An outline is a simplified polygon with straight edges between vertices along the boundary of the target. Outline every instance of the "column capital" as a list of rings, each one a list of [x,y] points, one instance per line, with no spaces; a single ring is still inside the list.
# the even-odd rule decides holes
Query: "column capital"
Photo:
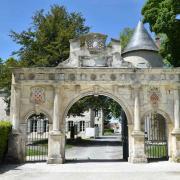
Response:
[[[56,136],[62,136],[64,134],[59,130],[53,130],[49,132],[49,135]]]
[[[54,91],[54,92],[58,94],[59,92],[60,94],[60,87],[62,86],[58,85],[53,85]]]
[[[140,137],[144,138],[144,132],[140,131],[133,130],[132,134],[130,134],[134,137],[137,137],[142,138]]]
[[[180,85],[178,84],[176,85],[174,85],[173,89],[176,90],[180,90]]]
[[[180,129],[173,129],[172,133],[171,134],[175,136],[180,136]]]
[[[136,91],[137,90],[141,89],[142,85],[138,82],[133,84],[132,83],[131,88]]]
[[[58,89],[62,86],[58,84],[54,84],[52,85],[54,89]]]
[[[12,84],[12,86],[13,86],[15,90],[21,90],[21,85],[19,84]]]

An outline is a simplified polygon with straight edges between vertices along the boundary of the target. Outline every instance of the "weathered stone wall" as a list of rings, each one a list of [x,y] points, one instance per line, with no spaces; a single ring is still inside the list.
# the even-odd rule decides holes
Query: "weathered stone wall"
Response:
[[[12,120],[15,129],[20,129],[25,137],[25,131],[26,119],[33,113],[44,113],[48,117],[50,122],[53,126],[50,136],[49,146],[54,142],[61,149],[57,152],[52,146],[49,151],[49,163],[62,162],[64,161],[64,144],[63,144],[65,137],[65,119],[69,109],[78,100],[88,95],[105,95],[115,100],[121,105],[125,112],[127,117],[129,129],[129,162],[145,162],[146,158],[144,154],[144,135],[141,128],[141,123],[146,114],[155,110],[159,113],[164,116],[167,121],[169,138],[169,157],[173,152],[171,138],[171,132],[175,122],[174,110],[175,90],[179,89],[180,75],[180,68],[172,69],[131,69],[109,68],[33,68],[31,69],[15,69],[13,73],[14,76],[12,86],[11,120]],[[178,118],[178,112],[176,112],[176,122]],[[52,158],[57,156],[57,159]]]

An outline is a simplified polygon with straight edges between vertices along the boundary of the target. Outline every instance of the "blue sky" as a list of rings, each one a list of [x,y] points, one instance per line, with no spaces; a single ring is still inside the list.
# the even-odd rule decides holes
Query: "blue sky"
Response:
[[[106,34],[110,37],[114,38],[118,38],[121,30],[126,27],[135,27],[138,22],[141,18],[141,10],[146,0],[1,0],[0,5],[0,57],[4,60],[11,56],[11,53],[20,47],[15,43],[12,40],[9,36],[9,32],[12,30],[19,32],[26,29],[30,26],[32,21],[31,18],[36,10],[44,9],[48,11],[50,6],[54,4],[64,5],[70,13],[71,12],[76,11],[81,13],[86,19],[86,24],[91,27],[91,32],[98,32]]]

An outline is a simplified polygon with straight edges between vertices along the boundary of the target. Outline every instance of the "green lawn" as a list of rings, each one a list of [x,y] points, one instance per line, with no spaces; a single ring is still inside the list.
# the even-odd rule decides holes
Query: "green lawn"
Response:
[[[68,149],[72,148],[73,146],[74,145],[66,144],[65,148]]]
[[[37,147],[35,146],[31,146],[31,149],[29,146],[26,150],[26,156],[34,156],[43,155],[47,155],[48,148],[48,144],[47,141],[39,142],[41,141],[37,141],[32,144],[34,145],[38,145],[37,149],[36,149],[32,147]],[[68,144],[66,144],[66,149],[72,148],[73,146],[74,145]]]
[[[26,156],[30,156],[43,155],[47,155],[47,152],[45,152],[41,150],[31,149],[27,149],[26,154]]]
[[[146,153],[149,158],[160,158],[168,156],[167,155],[167,151],[166,146],[158,145],[153,145],[149,146],[146,150]]]

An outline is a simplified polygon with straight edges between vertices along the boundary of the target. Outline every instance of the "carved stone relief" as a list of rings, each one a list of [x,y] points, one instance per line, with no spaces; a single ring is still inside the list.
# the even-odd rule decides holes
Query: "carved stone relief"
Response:
[[[159,102],[160,102],[160,98],[161,94],[160,91],[158,87],[150,87],[148,92],[149,98],[149,100],[151,104],[153,107],[157,107]]]
[[[45,101],[45,89],[41,87],[33,87],[32,89],[31,87],[30,101],[35,104],[39,105],[44,103]]]

